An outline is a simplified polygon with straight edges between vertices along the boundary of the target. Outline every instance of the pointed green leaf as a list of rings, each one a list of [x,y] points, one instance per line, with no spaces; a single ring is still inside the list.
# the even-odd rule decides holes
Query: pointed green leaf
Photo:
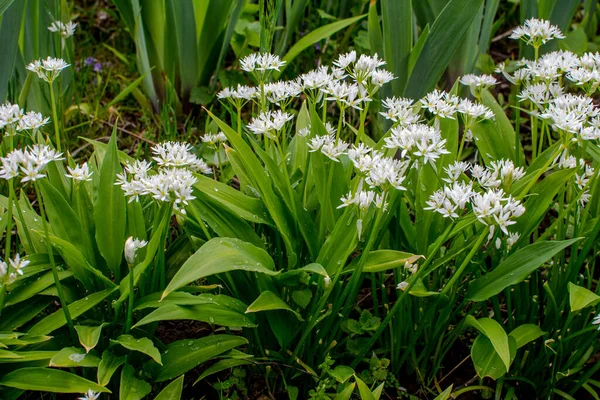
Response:
[[[476,329],[490,340],[494,349],[500,357],[507,371],[510,369],[511,360],[509,342],[508,336],[501,325],[496,321],[490,318],[484,318],[476,319],[469,314],[466,318],[466,323]]]
[[[511,337],[515,339],[517,349],[522,347],[528,343],[533,341],[544,335],[546,332],[542,331],[540,327],[536,325],[532,324],[524,324],[519,326],[509,333],[509,337]]]
[[[118,368],[126,362],[128,356],[115,357],[109,350],[105,350],[102,355],[102,357],[98,367],[97,374],[97,380],[100,385],[105,386],[109,383],[111,378]]]
[[[200,321],[217,325],[233,327],[252,327],[256,326],[245,316],[239,312],[230,309],[217,304],[204,304],[188,306],[180,306],[176,304],[171,304],[158,308],[139,321],[134,327],[139,327],[154,322],[170,320],[193,320]]]
[[[573,284],[574,283],[569,282],[568,287],[570,303],[571,312],[575,312],[592,305],[598,302],[600,296],[583,287],[578,286]]]
[[[240,336],[226,335],[213,335],[194,340],[184,340],[173,342],[167,346],[167,350],[163,355],[163,365],[156,379],[159,382],[165,381],[181,375],[207,361],[238,346],[248,343],[246,339]]]
[[[180,400],[181,398],[183,388],[184,376],[185,375],[181,375],[180,377],[174,380],[161,391],[154,400]]]
[[[152,391],[151,385],[143,380],[136,378],[134,368],[130,365],[126,364],[123,368],[121,374],[121,378],[119,392],[119,400],[140,400]]]
[[[104,323],[98,326],[90,326],[76,325],[75,328],[78,334],[79,340],[81,344],[86,350],[88,352],[95,347],[98,343],[100,336],[102,328],[108,324]]]
[[[301,315],[290,307],[278,296],[274,293],[270,291],[263,291],[259,296],[252,304],[247,307],[246,313],[252,313],[265,311],[278,310],[285,310],[294,313],[298,319],[298,320],[303,321]]]
[[[137,339],[131,335],[125,334],[120,336],[115,340],[111,340],[111,343],[119,344],[129,350],[140,352],[149,356],[155,361],[162,366],[161,356],[158,350],[150,339],[144,337],[144,338]]]
[[[52,367],[66,368],[85,367],[97,367],[101,359],[94,355],[88,354],[82,349],[73,347],[66,347],[53,356],[49,364]]]
[[[194,385],[200,381],[211,375],[227,369],[233,368],[238,366],[243,365],[251,364],[251,362],[244,359],[231,358],[227,359],[221,360],[216,363],[204,371],[198,378],[194,383]]]
[[[88,380],[64,371],[48,368],[31,367],[33,368],[22,368],[7,374],[0,379],[0,385],[26,390],[60,393],[85,393],[89,390],[111,393],[108,389]]]

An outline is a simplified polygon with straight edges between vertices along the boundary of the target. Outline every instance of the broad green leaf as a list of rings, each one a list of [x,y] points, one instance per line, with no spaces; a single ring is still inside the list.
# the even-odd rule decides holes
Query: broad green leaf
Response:
[[[139,327],[154,322],[170,320],[195,320],[217,325],[233,327],[254,327],[255,325],[245,316],[239,312],[217,304],[179,305],[171,304],[158,308],[139,321],[134,327]]]
[[[6,301],[5,305],[10,306],[29,299],[55,283],[52,271],[49,272],[40,277],[27,279],[27,284],[18,287],[6,295],[5,301]],[[73,275],[72,271],[59,271],[58,276],[61,281]]]
[[[123,256],[123,251],[125,239],[126,219],[126,203],[124,193],[118,185],[115,185],[116,179],[116,175],[122,171],[117,152],[116,135],[116,126],[115,126],[103,160],[100,172],[98,195],[94,205],[94,215],[96,230],[96,241],[100,252],[115,275],[120,276],[118,272]]]
[[[207,242],[186,261],[169,283],[163,294],[162,298],[164,298],[170,293],[188,284],[208,276],[220,273],[235,271],[242,271],[255,272],[270,275],[276,275],[280,272],[274,272],[274,263],[267,252],[251,244],[236,239],[226,238],[216,238]]]
[[[89,390],[111,393],[108,389],[88,380],[64,371],[48,368],[31,367],[33,368],[22,368],[7,374],[0,379],[0,385],[26,390],[60,393],[85,393]]]
[[[10,352],[18,356],[19,357],[7,357],[2,359],[2,364],[11,363],[16,363],[36,361],[50,360],[58,351],[14,351]]]
[[[181,398],[183,388],[184,376],[185,375],[181,375],[180,377],[174,380],[168,385],[156,396],[154,400],[180,400]]]
[[[414,99],[418,99],[433,89],[438,82],[457,48],[478,12],[483,0],[450,0],[442,11],[431,27],[429,34],[411,71],[403,95]]]
[[[412,4],[411,0],[381,0],[381,15],[383,26],[383,53],[379,53],[387,60],[389,70],[393,73],[396,79],[390,83],[393,95],[399,95],[404,91],[407,79],[410,74],[408,67],[408,63],[413,44],[413,17]],[[388,91],[384,87],[383,91]]]
[[[515,339],[517,349],[522,347],[528,343],[533,341],[544,335],[546,332],[542,331],[539,326],[532,324],[524,324],[517,327],[511,332],[510,331],[509,336]]]
[[[569,281],[568,286],[570,305],[571,312],[575,312],[592,305],[598,302],[600,296],[589,290],[583,287],[578,286],[570,282]]]
[[[75,319],[98,304],[117,290],[117,287],[94,293],[87,296],[68,305],[69,311],[72,318]],[[66,320],[63,311],[59,309],[43,319],[31,328],[28,332],[29,335],[45,335],[50,333],[66,324]]]
[[[87,353],[94,348],[98,343],[102,328],[108,323],[104,323],[98,326],[91,326],[75,325],[75,329],[77,332],[80,343],[86,350]]]
[[[163,365],[155,380],[160,382],[172,379],[185,373],[203,363],[238,346],[248,343],[244,337],[229,335],[212,335],[203,338],[192,340],[184,340],[173,342],[167,346],[167,351],[162,355]]]
[[[9,359],[21,359],[24,357],[20,355],[7,350],[0,349],[0,360]]]
[[[49,363],[50,367],[68,368],[83,367],[97,367],[101,359],[94,355],[86,353],[83,349],[72,347],[66,347],[53,356]]]
[[[15,71],[15,64],[18,58],[19,52],[19,38],[20,37],[24,11],[27,3],[24,1],[18,1],[14,4],[14,0],[0,0],[0,18],[1,22],[0,31],[0,39],[3,44],[3,61],[0,65],[0,102],[7,100],[8,91]],[[29,73],[28,76],[33,76],[33,73]]]
[[[579,240],[579,238],[562,241],[551,241],[537,242],[520,249],[513,253],[490,272],[472,282],[469,286],[466,298],[472,301],[484,301],[497,294],[506,288],[521,282],[542,265],[553,257],[559,252]]]
[[[376,250],[368,253],[363,269],[363,272],[382,272],[402,267],[404,267],[406,263],[414,263],[424,256],[414,255],[415,254],[400,251],[390,250]],[[349,273],[355,270],[360,258],[361,257],[356,257],[342,273]]]
[[[265,311],[280,310],[285,310],[294,313],[298,319],[298,320],[303,321],[303,320],[300,314],[291,308],[278,296],[274,293],[270,291],[263,291],[255,301],[247,307],[246,313],[252,313]]]
[[[507,370],[505,364],[496,351],[490,339],[482,334],[476,338],[471,349],[471,357],[477,373],[478,377],[489,377],[496,380],[506,374]],[[508,344],[510,349],[511,361],[516,353],[516,346],[514,338],[508,336]]]
[[[0,338],[1,345],[7,345],[24,346],[34,344],[42,343],[52,339],[52,336],[32,336],[27,335],[13,338]]]
[[[220,205],[228,209],[233,213],[246,220],[252,222],[274,226],[274,223],[268,213],[262,201],[259,199],[248,196],[230,186],[217,181],[211,178],[206,177],[202,175],[196,174],[198,181],[194,186],[195,189],[200,191],[210,197],[219,202]]]
[[[476,319],[469,314],[466,318],[466,323],[476,329],[490,340],[494,349],[500,357],[507,371],[510,369],[511,360],[509,341],[508,336],[501,325],[496,321],[490,318],[484,318]]]
[[[111,343],[119,344],[129,350],[140,352],[149,356],[155,361],[159,364],[162,365],[161,357],[160,353],[151,340],[147,338],[143,338],[137,339],[131,335],[127,334],[124,334],[119,336],[116,340],[111,340]]]
[[[334,377],[339,384],[343,384],[344,383],[350,378],[354,375],[355,371],[351,368],[347,366],[343,365],[338,365],[331,371],[328,373],[333,377]]]
[[[216,363],[204,371],[198,378],[194,383],[195,384],[209,376],[222,371],[242,365],[252,364],[252,362],[244,359],[229,358],[227,359],[221,360]]]
[[[334,400],[349,400],[351,397],[353,392],[356,385],[355,383],[351,383],[334,398]]]
[[[377,400],[373,393],[372,393],[370,389],[362,380],[355,376],[355,378],[361,398],[361,400]]]
[[[238,176],[245,174],[245,177],[251,177],[244,171],[252,171],[252,183],[253,187],[260,193],[263,202],[275,224],[279,230],[283,238],[290,269],[294,267],[297,261],[297,256],[295,248],[294,234],[288,210],[288,207],[280,197],[276,195],[273,189],[273,182],[266,173],[263,166],[258,159],[248,144],[229,126],[209,111],[206,111],[227,137],[235,150],[226,148],[226,153]]]
[[[126,362],[128,356],[115,357],[109,350],[105,350],[102,355],[102,357],[98,367],[97,374],[97,380],[100,385],[105,386],[109,383],[111,378],[118,368]]]
[[[286,65],[280,68],[280,72],[277,76],[288,66],[290,62],[304,50],[321,40],[325,39],[337,32],[343,29],[365,17],[367,14],[362,15],[334,22],[330,24],[317,28],[304,36],[294,44],[286,54],[282,57],[282,61],[286,61]]]
[[[123,368],[121,374],[121,378],[119,392],[119,400],[140,400],[152,391],[151,385],[143,380],[136,378],[135,373],[135,369],[130,365],[126,364]]]

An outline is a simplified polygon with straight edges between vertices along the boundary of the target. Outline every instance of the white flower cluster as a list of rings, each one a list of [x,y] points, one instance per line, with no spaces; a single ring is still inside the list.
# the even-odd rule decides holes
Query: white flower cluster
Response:
[[[279,71],[279,68],[285,65],[286,62],[281,60],[279,56],[268,53],[253,53],[244,58],[240,60],[241,69],[248,72],[253,72],[258,71],[262,72],[275,70]]]
[[[238,84],[237,88],[226,88],[220,91],[216,96],[220,99],[227,99],[231,102],[237,107],[240,108],[255,97],[257,91],[256,88],[242,85]]]
[[[120,185],[126,196],[130,197],[130,201],[138,201],[140,196],[148,195],[159,202],[173,202],[173,207],[185,214],[183,207],[188,205],[188,201],[193,200],[192,187],[197,181],[192,171],[198,171],[209,175],[212,171],[205,162],[190,152],[192,147],[188,144],[173,142],[165,142],[152,147],[154,158],[158,166],[158,171],[151,171],[151,162],[139,160],[125,166],[125,172],[118,174],[116,184]]]
[[[77,25],[78,24],[71,21],[67,23],[63,23],[62,21],[55,21],[47,28],[51,32],[59,33],[62,38],[66,39],[74,35]]]
[[[384,156],[381,152],[374,150],[362,144],[348,150],[348,157],[360,174],[364,177],[367,184],[373,188],[380,187],[384,192],[392,188],[398,190],[407,190],[403,185],[406,178],[406,172],[409,166],[409,159],[401,160]]]
[[[349,144],[337,138],[336,140],[335,131],[329,124],[330,133],[326,135],[316,136],[310,139],[307,145],[309,148],[309,152],[314,152],[321,151],[326,156],[332,160],[337,162],[343,154],[346,154]]]
[[[422,106],[431,113],[442,118],[454,119],[457,113],[461,115],[465,126],[468,130],[475,123],[484,120],[495,119],[494,113],[486,106],[472,101],[468,99],[464,99],[436,89],[425,96],[421,101]]]
[[[391,121],[396,125],[401,127],[420,122],[420,116],[413,106],[414,101],[412,99],[391,97],[382,101],[382,106],[387,110],[384,112],[380,112],[380,115]]]
[[[227,139],[226,135],[222,132],[219,132],[215,134],[213,133],[207,133],[201,138],[202,142],[214,148],[218,146],[218,145],[227,141]]]
[[[0,178],[7,180],[21,176],[21,182],[26,182],[30,181],[34,182],[45,177],[44,171],[49,163],[55,161],[63,159],[60,153],[46,145],[33,145],[24,150],[18,149],[12,151],[5,157],[0,158],[2,166],[0,169]]]
[[[351,191],[348,195],[341,198],[341,204],[337,207],[338,209],[350,206],[357,206],[359,211],[359,216],[356,223],[359,241],[361,237],[363,228],[363,218],[372,205],[381,210],[386,211],[388,204],[386,201],[386,193],[377,194],[373,191],[366,191],[359,188],[356,193],[352,194]]]
[[[442,138],[439,129],[423,124],[411,124],[404,127],[400,126],[391,128],[391,135],[385,139],[385,147],[391,149],[400,150],[403,158],[407,156],[413,160],[424,164],[428,162],[432,164],[443,154],[449,154],[445,147],[446,140]]]
[[[293,115],[278,110],[276,111],[270,111],[262,112],[247,125],[248,129],[257,135],[263,135],[271,139],[276,140],[278,135],[278,132],[281,131],[287,122],[293,119]]]
[[[360,88],[365,90],[371,96],[382,86],[386,83],[394,79],[393,73],[379,68],[385,65],[385,61],[379,58],[377,54],[370,56],[363,54],[357,57],[355,50],[348,53],[340,55],[337,60],[332,63],[346,73],[357,83]],[[337,74],[340,75],[339,71]]]
[[[75,167],[66,167],[69,173],[64,175],[67,177],[77,181],[91,181],[91,175],[94,173],[90,171],[87,161],[81,165],[77,164],[76,163]]]
[[[0,129],[5,129],[6,135],[13,135],[18,132],[27,131],[34,133],[40,128],[49,122],[49,118],[44,118],[41,113],[30,111],[26,113],[17,105],[6,103],[0,106]]]
[[[11,284],[16,280],[18,276],[23,276],[24,273],[23,270],[30,262],[30,261],[22,259],[18,253],[14,259],[9,259],[8,263],[4,261],[0,261],[0,284]]]
[[[561,155],[554,160],[555,165],[562,169],[577,169],[578,171],[575,175],[575,184],[580,193],[579,194],[579,203],[583,208],[587,204],[591,197],[589,189],[589,185],[595,173],[595,169],[593,167],[586,163],[584,159],[577,160],[574,156],[568,156],[566,148]]]
[[[443,180],[450,184],[432,194],[427,202],[426,210],[431,210],[440,214],[446,218],[459,218],[470,206],[476,218],[490,229],[489,239],[493,238],[496,225],[505,235],[510,235],[507,228],[515,223],[514,219],[519,217],[526,211],[520,202],[509,195],[507,196],[501,186],[507,187],[524,176],[523,168],[516,168],[510,160],[500,160],[492,163],[488,169],[478,165],[470,166],[466,163],[458,162],[445,168],[447,177]],[[463,179],[464,174],[470,170],[474,180]]]
[[[523,25],[515,28],[509,38],[511,39],[522,40],[529,45],[538,48],[542,45],[553,39],[564,39],[565,37],[557,26],[551,25],[549,21],[532,18],[525,21]]]
[[[479,98],[482,91],[491,87],[498,83],[496,78],[490,75],[479,75],[469,74],[464,76],[460,79],[460,83],[466,86],[469,86],[471,92],[475,97]]]
[[[552,127],[558,131],[562,131],[578,135],[578,137],[584,140],[595,140],[600,139],[600,122],[598,118],[600,111],[593,103],[593,99],[589,97],[581,95],[576,95],[568,93],[551,100],[545,109],[540,113],[540,117],[549,121]],[[573,140],[578,140],[574,137]]]
[[[56,79],[62,70],[69,66],[63,59],[48,57],[46,59],[36,60],[27,65],[26,69],[33,72],[37,74],[40,79],[44,79],[46,82],[51,83]]]

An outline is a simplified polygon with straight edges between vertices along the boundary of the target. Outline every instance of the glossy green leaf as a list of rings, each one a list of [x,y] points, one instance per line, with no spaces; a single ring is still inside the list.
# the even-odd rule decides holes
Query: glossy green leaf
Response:
[[[86,350],[88,352],[95,347],[98,343],[100,336],[102,328],[107,324],[105,323],[98,326],[91,326],[75,325],[75,329],[78,335],[80,343]]]
[[[251,313],[267,311],[278,310],[283,310],[291,312],[295,314],[299,321],[303,320],[300,314],[287,305],[281,298],[274,293],[268,290],[262,292],[256,300],[251,304],[247,307],[246,313]]]
[[[349,400],[351,397],[356,385],[355,383],[351,383],[334,398],[334,400]]]
[[[343,365],[337,365],[333,370],[329,372],[332,377],[334,377],[339,384],[343,384],[344,383],[354,375],[355,371],[351,368],[347,366]]]
[[[111,343],[115,344],[119,344],[128,350],[140,352],[149,356],[155,361],[159,364],[162,365],[161,357],[160,353],[151,340],[147,338],[143,338],[137,339],[131,335],[127,334],[124,334],[119,336],[116,340],[111,340]]]
[[[495,380],[498,379],[507,373],[506,365],[496,351],[490,339],[482,334],[476,338],[471,349],[471,357],[478,376],[483,377],[489,377]],[[510,349],[511,361],[516,353],[516,346],[514,338],[508,336],[508,345]]]
[[[511,332],[510,331],[509,336],[515,339],[517,349],[520,348],[544,335],[546,332],[542,331],[540,327],[536,325],[532,324],[524,324],[517,327]]]
[[[369,252],[363,268],[363,272],[382,272],[392,270],[397,268],[404,267],[406,263],[414,263],[423,257],[415,254],[400,251],[390,250],[377,250]],[[360,259],[357,256],[343,272],[348,273],[354,271]]]
[[[97,380],[100,385],[105,386],[109,383],[111,378],[118,368],[118,367],[126,363],[127,356],[116,357],[115,355],[108,350],[104,350],[101,360],[98,366],[97,375]]]
[[[450,398],[453,388],[453,384],[452,384],[436,397],[434,400],[447,400]]]
[[[94,293],[72,303],[68,306],[71,317],[75,319],[98,304],[117,290],[117,287]],[[59,309],[43,319],[31,328],[28,332],[29,335],[45,335],[50,333],[66,324],[66,320],[63,311]]]
[[[154,322],[170,320],[193,320],[200,321],[217,325],[235,327],[251,327],[255,326],[248,318],[239,312],[230,309],[217,304],[181,305],[171,304],[158,308],[140,320],[134,327],[139,327]]]
[[[204,371],[198,378],[194,383],[195,384],[209,376],[219,372],[239,366],[244,365],[252,364],[252,362],[244,359],[231,358],[227,359],[221,360],[216,363]]]
[[[94,205],[94,215],[96,230],[96,241],[100,252],[106,261],[110,269],[118,276],[120,275],[117,271],[120,267],[123,256],[123,251],[125,239],[126,217],[126,203],[124,193],[118,185],[115,185],[116,179],[116,175],[122,171],[117,152],[116,133],[116,126],[115,126],[103,160],[100,172],[100,178],[98,192],[98,196]]]
[[[570,305],[571,312],[575,312],[592,305],[597,303],[600,298],[597,294],[583,287],[578,286],[570,282],[569,281],[568,286]]]
[[[433,89],[438,82],[457,48],[469,28],[481,5],[484,0],[450,0],[442,11],[431,27],[429,34],[411,71],[403,95],[414,99],[418,99]]]
[[[184,379],[184,375],[181,375],[180,377],[174,380],[161,391],[154,400],[180,400],[182,394]]]
[[[267,252],[251,244],[236,239],[226,238],[216,238],[207,242],[186,261],[169,283],[163,294],[162,298],[164,298],[170,293],[188,284],[208,276],[220,273],[234,271],[242,271],[255,272],[270,275],[276,275],[279,273],[274,271],[274,263]]]
[[[538,268],[553,257],[559,252],[579,240],[579,238],[560,241],[546,241],[534,243],[518,250],[501,263],[490,272],[486,274],[482,277],[471,282],[466,297],[472,301],[484,301],[497,294],[506,288],[521,282],[525,279]]]
[[[510,368],[511,360],[509,341],[508,336],[501,325],[496,321],[490,318],[484,318],[476,319],[469,314],[466,318],[466,323],[476,329],[490,340],[494,349],[504,364],[507,372]]]
[[[71,373],[56,369],[32,367],[33,368],[22,368],[7,374],[0,379],[0,385],[26,390],[60,393],[86,393],[89,389],[98,392],[104,392],[111,393],[108,389],[95,383]]]
[[[167,347],[167,351],[162,355],[163,367],[158,374],[156,381],[160,382],[172,379],[185,373],[203,363],[238,346],[248,343],[246,339],[240,336],[226,335],[212,335],[203,338],[192,340],[182,340],[171,343]]]
[[[5,305],[8,306],[14,305],[29,299],[48,287],[54,284],[54,278],[52,272],[48,272],[40,277],[28,279],[27,284],[20,286],[6,295],[6,301]],[[72,271],[59,271],[58,276],[61,281],[73,275]]]
[[[151,385],[143,380],[139,379],[135,376],[135,369],[130,365],[126,364],[123,368],[121,374],[121,378],[119,392],[119,400],[140,400],[152,391]]]
[[[50,367],[68,368],[83,367],[97,367],[101,359],[96,356],[91,354],[87,354],[85,350],[83,349],[72,347],[66,347],[53,356],[49,363]]]

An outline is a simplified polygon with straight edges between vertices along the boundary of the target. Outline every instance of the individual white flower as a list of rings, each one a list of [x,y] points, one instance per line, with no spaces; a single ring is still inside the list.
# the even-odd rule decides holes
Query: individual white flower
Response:
[[[62,70],[69,66],[63,59],[48,57],[45,59],[33,61],[25,68],[37,74],[40,79],[44,79],[46,82],[51,83],[56,79]]]
[[[146,246],[148,242],[144,240],[137,239],[130,236],[126,241],[124,247],[124,255],[126,260],[129,265],[133,265],[135,261],[137,250]]]
[[[81,181],[91,181],[91,175],[94,173],[90,171],[87,161],[81,165],[77,164],[73,168],[67,167],[69,173],[64,175],[74,180]]]
[[[97,393],[89,389],[87,393],[85,393],[83,397],[79,397],[78,400],[97,400],[99,397],[101,393],[99,392]]]
[[[451,164],[443,168],[447,176],[446,178],[442,178],[443,181],[450,183],[457,182],[463,174],[471,168],[471,166],[468,162],[460,161],[456,161],[455,163]]]
[[[496,174],[500,177],[502,184],[506,190],[515,182],[519,180],[525,176],[525,171],[523,167],[516,168],[514,164],[511,160],[506,159],[503,159],[490,162],[489,170]]]
[[[533,47],[538,48],[542,45],[553,39],[564,39],[565,37],[557,26],[551,25],[549,21],[532,18],[525,21],[524,25],[515,28],[509,38],[512,39],[522,40]]]
[[[11,136],[15,134],[18,129],[19,122],[20,122],[23,116],[23,111],[18,105],[14,105],[9,103],[4,103],[6,104],[0,105],[0,129],[6,129],[6,134]]]
[[[408,282],[404,281],[401,282],[397,284],[397,290],[405,291],[409,285]]]
[[[10,266],[12,267],[15,273],[22,276],[24,273],[23,274],[23,269],[29,265],[31,261],[22,259],[21,258],[19,254],[17,254],[14,259],[9,259]]]
[[[378,88],[391,81],[395,79],[394,75],[390,72],[386,70],[376,70],[371,73],[371,77],[370,82],[373,85]]]
[[[340,68],[345,69],[349,67],[352,63],[356,62],[356,60],[357,56],[356,51],[351,51],[350,53],[344,54],[339,55],[337,60],[333,62],[334,65]]]
[[[67,22],[69,23],[64,23],[60,21],[54,21],[47,29],[52,32],[58,33],[65,39],[70,37],[74,35],[76,28],[78,24],[71,21]]]

